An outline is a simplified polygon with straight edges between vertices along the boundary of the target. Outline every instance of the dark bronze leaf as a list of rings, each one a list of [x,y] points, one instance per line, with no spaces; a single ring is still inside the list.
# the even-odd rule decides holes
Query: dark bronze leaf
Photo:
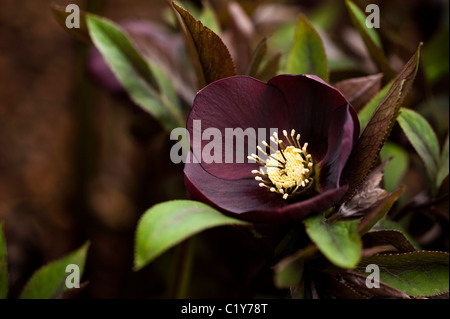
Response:
[[[92,43],[87,26],[85,13],[82,10],[80,13],[80,28],[70,28],[72,29],[67,28],[65,22],[70,13],[65,12],[65,6],[60,5],[53,3],[51,5],[51,9],[57,21],[64,29],[68,31],[80,40],[86,43]]]
[[[377,94],[381,87],[381,81],[383,76],[382,72],[378,74],[370,75],[368,76],[348,79],[335,83],[334,86],[343,93],[343,94],[354,108],[358,112]]]
[[[370,247],[382,245],[391,245],[396,248],[400,252],[411,252],[416,250],[415,248],[409,241],[403,233],[397,230],[374,230],[367,233],[362,237],[363,245],[365,247]]]
[[[349,190],[341,202],[344,202],[354,196],[359,187],[364,181],[373,167],[376,163],[380,149],[384,144],[388,137],[396,121],[401,106],[406,96],[411,88],[417,72],[420,56],[421,43],[416,52],[397,76],[389,91],[380,103],[371,118],[367,126],[356,143],[345,167],[342,176],[343,180],[349,182]]]
[[[173,3],[174,8],[178,13],[182,22],[182,27],[187,40],[187,44],[190,51],[192,60],[198,79],[199,89],[208,84],[220,79],[235,75],[236,71],[234,63],[227,48],[219,36],[193,17],[188,11]]]

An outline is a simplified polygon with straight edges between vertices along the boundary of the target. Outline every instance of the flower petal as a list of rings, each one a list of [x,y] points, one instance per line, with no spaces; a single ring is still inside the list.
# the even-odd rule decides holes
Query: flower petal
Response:
[[[337,90],[327,84],[317,77],[308,75],[281,75],[271,79],[268,84],[277,88],[282,92],[287,104],[289,105],[289,126],[298,130],[301,135],[301,143],[309,142],[308,152],[312,154],[316,162],[320,162],[326,154],[328,149],[329,128],[332,123],[334,124],[333,111],[338,108],[348,103],[342,94]]]
[[[298,130],[302,136],[301,143],[308,142],[308,151],[319,165],[321,169],[320,185],[323,190],[339,187],[340,175],[354,143],[359,135],[359,122],[355,111],[340,92],[316,76],[312,75],[280,75],[270,80],[269,84],[278,88],[282,91],[287,102],[290,106],[291,114],[289,118],[292,124],[289,124]]]
[[[219,178],[208,173],[200,164],[192,163],[187,163],[184,170],[186,187],[194,199],[202,201],[233,214],[239,214],[239,217],[247,220],[265,222],[283,222],[300,220],[304,218],[312,212],[318,212],[329,208],[341,198],[347,190],[347,186],[334,189],[324,192],[305,200],[291,203],[283,199],[278,194],[272,193],[267,189],[260,188],[257,182],[253,179],[228,180]]]
[[[203,148],[210,143],[209,138],[201,138],[206,129],[217,128],[221,135],[221,144],[217,146],[218,141],[214,140],[215,146],[221,149],[221,161],[209,163],[202,161],[202,166],[211,174],[224,179],[235,179],[251,177],[250,170],[258,168],[255,164],[247,161],[247,155],[256,151],[256,146],[263,140],[269,141],[272,128],[278,131],[294,129],[302,135],[301,143],[309,142],[309,150],[317,163],[323,160],[329,152],[328,146],[330,138],[340,146],[340,141],[333,138],[337,131],[328,129],[331,125],[337,128],[346,127],[345,134],[340,136],[342,141],[346,141],[357,136],[354,127],[351,122],[356,118],[356,114],[343,118],[339,121],[334,118],[334,110],[349,104],[339,91],[325,83],[320,78],[310,75],[280,75],[270,80],[268,84],[247,76],[236,76],[217,81],[209,85],[200,91],[197,96],[187,124],[194,152],[197,158],[201,158]],[[242,129],[241,132],[248,132],[242,143],[225,144],[226,129],[231,130]],[[339,168],[346,161],[348,154],[339,157]],[[245,163],[236,163],[235,153],[242,154],[241,159]],[[231,153],[232,163],[227,163],[227,158]],[[201,125],[195,125],[194,120],[201,120]],[[259,129],[263,129],[264,134],[258,137]],[[338,173],[332,176],[340,176],[341,167]],[[335,159],[329,154],[328,158]],[[351,107],[349,113],[354,112]]]
[[[189,158],[199,158],[207,145],[216,152],[217,143],[221,151],[219,163],[208,163],[203,157],[201,163],[195,162],[186,164],[184,169],[186,186],[194,198],[208,203],[230,213],[238,214],[240,218],[254,221],[273,222],[301,220],[311,213],[325,210],[331,207],[342,198],[349,186],[340,184],[340,175],[354,143],[359,134],[359,123],[355,111],[340,92],[315,76],[305,75],[281,75],[272,79],[266,84],[258,80],[245,76],[237,76],[217,81],[211,84],[198,93],[187,126],[190,134],[192,151],[197,155]],[[259,128],[270,135],[275,129],[281,138],[280,131],[294,129],[301,134],[300,142],[309,144],[308,151],[320,169],[319,192],[308,198],[298,198],[285,201],[281,196],[259,186],[250,172],[259,165],[246,162],[238,164],[233,157],[231,163],[226,163],[227,152],[256,153],[256,146],[263,139],[268,141],[269,135],[258,138],[257,133]],[[251,136],[240,145],[234,141],[231,149],[226,149],[227,131],[237,129],[245,130],[253,130]],[[219,136],[210,142],[204,135],[208,129],[216,130]],[[250,151],[248,145],[255,147]]]
[[[329,145],[327,153],[320,164],[320,186],[322,190],[339,187],[341,173],[348,158],[352,150],[355,141],[359,134],[359,124],[356,113],[352,107],[347,104],[333,111],[333,121],[330,126],[329,131],[329,137],[328,141]]]
[[[291,129],[287,127],[288,106],[279,90],[251,77],[245,76],[234,76],[211,83],[201,90],[197,95],[187,123],[187,128],[190,134],[192,148],[197,158],[201,158],[201,153],[204,147],[209,144],[210,140],[201,138],[207,128],[217,128],[221,134],[221,145],[217,146],[221,149],[221,163],[208,163],[202,161],[202,166],[211,174],[224,179],[236,179],[250,177],[252,169],[257,169],[258,165],[247,160],[247,156],[251,153],[256,153],[256,146],[263,140],[269,141],[270,135],[270,128],[283,129]],[[233,143],[225,144],[226,129],[230,130],[241,129],[248,134],[241,146],[235,139]],[[236,154],[242,154],[243,163],[237,163]],[[258,138],[258,128],[264,129],[264,134]],[[234,163],[227,163],[226,155],[231,157]],[[201,120],[201,127],[195,122],[197,120]],[[247,151],[250,144],[251,152]]]

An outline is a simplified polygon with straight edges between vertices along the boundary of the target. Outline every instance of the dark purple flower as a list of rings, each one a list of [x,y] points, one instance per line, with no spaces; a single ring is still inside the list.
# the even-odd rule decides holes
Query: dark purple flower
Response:
[[[277,132],[270,138],[279,148],[269,148],[265,142],[247,139],[241,150],[247,150],[248,143],[259,143],[259,156],[248,154],[252,159],[243,163],[226,163],[224,146],[221,163],[215,162],[186,163],[184,169],[186,186],[194,199],[203,201],[246,220],[265,222],[283,222],[302,219],[311,213],[326,210],[338,202],[349,187],[341,182],[341,173],[359,133],[359,123],[354,109],[339,91],[327,84],[318,77],[310,75],[281,75],[271,79],[267,84],[247,76],[236,76],[217,81],[204,88],[197,94],[187,125],[191,141],[191,148],[197,156],[194,145],[193,134],[200,135],[206,128],[217,128],[222,134],[222,145],[225,145],[226,128],[256,129],[264,128],[269,132],[270,128],[276,128]],[[194,120],[201,120],[201,132],[195,132]],[[210,141],[202,140],[201,147],[207,146]]]

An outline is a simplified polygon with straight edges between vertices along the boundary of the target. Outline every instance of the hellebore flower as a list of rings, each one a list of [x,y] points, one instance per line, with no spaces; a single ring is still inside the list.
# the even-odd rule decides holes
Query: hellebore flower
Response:
[[[184,169],[186,186],[193,198],[207,203],[243,219],[264,222],[281,222],[301,220],[311,213],[323,211],[335,205],[347,191],[348,186],[341,181],[341,173],[359,134],[359,122],[354,109],[340,92],[314,75],[279,75],[265,83],[247,76],[234,76],[212,83],[197,93],[187,125],[191,143],[191,155],[198,159],[198,153],[195,149],[193,135],[199,135],[210,127],[221,133],[222,142],[229,138],[225,135],[232,128],[244,130],[249,128],[270,130],[272,128],[276,129],[270,140],[272,144],[259,140],[246,139],[241,151],[246,151],[249,143],[258,143],[259,154],[245,154],[250,158],[242,163],[225,161],[227,149],[222,146],[222,161],[206,161],[200,160],[187,162]],[[209,140],[201,139],[201,148],[208,146]],[[201,128],[195,125],[196,120],[201,120]],[[239,149],[236,141],[232,146]]]

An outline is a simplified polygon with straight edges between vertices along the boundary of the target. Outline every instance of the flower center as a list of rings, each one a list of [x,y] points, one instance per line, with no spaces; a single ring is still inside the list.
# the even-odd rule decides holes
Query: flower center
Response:
[[[283,141],[279,139],[276,132],[271,136],[270,140],[278,145],[279,150],[275,150],[266,142],[262,140],[262,144],[266,147],[266,150],[270,149],[273,152],[270,154],[265,151],[258,145],[257,149],[268,157],[264,160],[255,154],[251,154],[248,158],[255,161],[262,166],[259,170],[252,170],[252,174],[257,174],[255,180],[260,181],[259,186],[267,188],[272,192],[278,193],[282,195],[283,199],[287,199],[295,194],[299,194],[309,188],[313,183],[312,174],[313,176],[313,160],[311,155],[307,153],[307,149],[308,143],[304,143],[303,148],[300,143],[300,134],[295,135],[295,130],[292,130],[289,137],[286,130],[283,130],[283,134],[286,138],[288,145]]]

